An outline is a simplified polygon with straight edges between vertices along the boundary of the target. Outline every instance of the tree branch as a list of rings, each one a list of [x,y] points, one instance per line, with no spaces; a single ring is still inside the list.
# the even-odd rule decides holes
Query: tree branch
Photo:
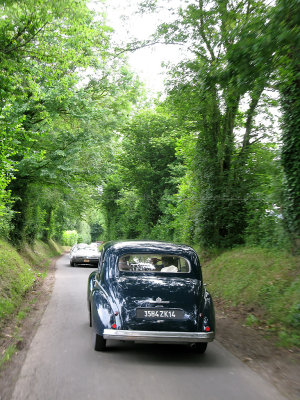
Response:
[[[211,48],[210,42],[206,36],[203,29],[204,25],[203,16],[203,0],[199,0],[199,8],[201,12],[200,15],[200,34],[211,56],[212,61],[214,61],[216,58],[212,46]]]
[[[255,111],[259,101],[261,95],[264,89],[264,85],[261,85],[260,87],[256,89],[252,95],[252,96],[249,108],[247,112],[247,118],[245,128],[245,133],[243,138],[243,142],[241,152],[242,154],[250,144],[251,135],[253,120],[255,116]]]

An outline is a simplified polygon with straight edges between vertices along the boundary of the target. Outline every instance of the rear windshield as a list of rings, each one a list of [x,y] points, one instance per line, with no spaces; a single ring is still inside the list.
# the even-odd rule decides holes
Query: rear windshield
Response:
[[[188,260],[182,257],[174,255],[156,254],[126,254],[119,258],[118,267],[120,271],[139,272],[155,273],[159,272],[164,273],[190,273],[190,264]]]

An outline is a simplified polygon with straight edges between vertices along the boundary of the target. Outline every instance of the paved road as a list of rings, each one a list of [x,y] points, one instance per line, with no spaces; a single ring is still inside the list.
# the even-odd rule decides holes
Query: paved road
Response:
[[[184,346],[170,345],[158,345],[108,342],[108,351],[104,353],[94,351],[92,343],[92,329],[88,324],[88,316],[86,304],[86,289],[87,277],[92,270],[84,268],[70,268],[67,254],[57,261],[56,281],[53,293],[38,330],[32,342],[11,399],[16,400],[132,400],[275,400],[285,399],[268,383],[228,352],[216,341],[210,344],[205,355],[195,354]]]

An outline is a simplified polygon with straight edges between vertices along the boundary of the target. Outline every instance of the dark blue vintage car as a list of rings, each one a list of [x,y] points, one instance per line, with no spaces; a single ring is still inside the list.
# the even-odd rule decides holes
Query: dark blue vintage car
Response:
[[[106,340],[139,341],[149,342],[189,344],[200,353],[204,353],[208,342],[214,341],[215,333],[215,320],[213,303],[210,295],[203,284],[200,262],[196,253],[191,247],[156,241],[118,241],[108,242],[103,245],[99,261],[98,270],[91,273],[88,280],[88,307],[90,318],[90,326],[93,326],[95,338],[94,347],[97,351],[106,350]]]

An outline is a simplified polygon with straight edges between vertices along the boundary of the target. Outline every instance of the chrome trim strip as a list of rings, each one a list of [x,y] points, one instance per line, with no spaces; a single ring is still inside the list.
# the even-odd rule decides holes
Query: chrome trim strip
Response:
[[[130,330],[126,330],[104,329],[103,338],[106,339],[112,339],[128,341],[139,341],[173,343],[186,343],[205,342],[209,342],[213,341],[215,336],[215,332],[179,332],[157,331],[146,331]]]

